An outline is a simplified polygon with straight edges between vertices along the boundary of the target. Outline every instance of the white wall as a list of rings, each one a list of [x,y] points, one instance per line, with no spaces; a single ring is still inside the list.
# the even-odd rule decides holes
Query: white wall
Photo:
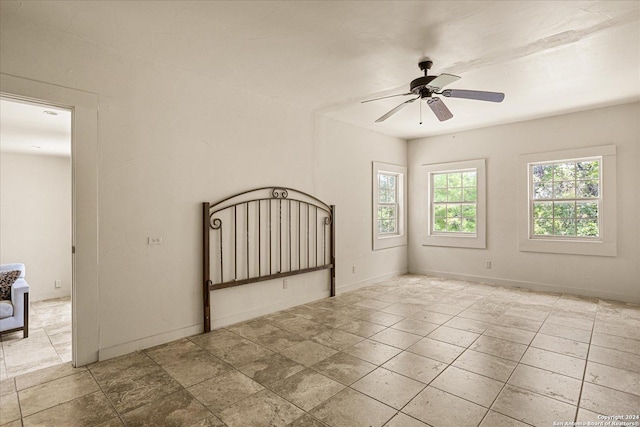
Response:
[[[30,300],[35,301],[71,295],[72,268],[71,263],[71,162],[69,157],[30,155],[1,152],[0,160],[0,262],[4,264],[16,262],[24,263],[26,268],[26,279],[30,286]],[[55,289],[54,280],[61,280],[61,288]]]
[[[410,221],[409,268],[412,272],[460,278],[502,284],[640,302],[640,192],[638,186],[640,175],[640,103],[624,105],[428,138],[409,141],[410,207]],[[587,256],[524,252],[518,251],[517,206],[517,171],[519,155],[523,154],[604,145],[615,144],[617,148],[617,257]],[[421,246],[421,235],[426,217],[426,196],[418,187],[422,187],[421,164],[458,161],[478,158],[487,158],[487,249],[469,249]],[[486,269],[484,265],[485,260],[492,260],[492,269]]]
[[[243,88],[231,88],[186,70],[144,60],[51,30],[10,20],[0,26],[0,72],[96,93],[99,98],[98,128],[100,341],[101,359],[198,332],[202,329],[201,286],[201,202],[217,200],[240,191],[269,184],[297,188],[337,206],[337,286],[342,289],[407,270],[406,247],[375,254],[371,251],[371,160],[386,160],[406,164],[406,143],[399,139],[383,136],[328,120],[315,118],[311,112],[286,105],[276,99],[258,96]],[[230,319],[239,320],[259,311],[238,293],[251,291],[250,287],[242,291],[234,290],[224,313],[214,311],[211,316],[225,324]],[[274,294],[261,291],[250,298],[272,307],[299,302],[296,291],[283,298],[282,286],[274,286]],[[163,245],[147,246],[147,236],[163,237]],[[358,275],[350,274],[353,263],[360,267]],[[212,297],[218,304],[224,294],[213,293]],[[290,289],[305,280],[292,279]]]
[[[316,190],[313,194],[323,200],[336,205],[336,292],[339,293],[407,272],[407,245],[376,251],[372,251],[372,213],[372,162],[381,160],[396,164],[406,165],[406,141],[392,138],[330,119],[317,116],[314,120],[313,142],[313,170],[305,173],[313,175]],[[282,280],[275,280],[215,291],[212,296],[213,327],[222,326],[320,298],[329,296],[327,285],[329,278],[328,270],[287,278],[289,286],[287,290],[283,289]],[[244,263],[242,254],[240,264]]]
[[[318,117],[316,121],[316,174],[318,185],[318,193],[327,200],[335,200],[336,208],[337,258],[337,290],[347,290],[372,281],[407,272],[407,245],[374,251],[372,249],[372,162],[377,161],[406,166],[407,152],[406,141],[389,137],[329,119]],[[352,272],[356,265],[356,273]]]

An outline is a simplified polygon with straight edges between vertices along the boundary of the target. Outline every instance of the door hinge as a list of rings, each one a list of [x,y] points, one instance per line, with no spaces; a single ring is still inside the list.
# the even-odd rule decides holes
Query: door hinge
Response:
[[[75,254],[76,250],[75,246],[72,246],[72,254]]]

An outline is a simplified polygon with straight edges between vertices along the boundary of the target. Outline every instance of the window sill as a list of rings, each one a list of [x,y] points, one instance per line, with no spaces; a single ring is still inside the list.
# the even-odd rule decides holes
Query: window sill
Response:
[[[609,256],[613,257],[617,256],[617,246],[615,242],[591,241],[581,241],[571,240],[567,241],[559,240],[552,240],[528,239],[519,242],[519,250],[523,252],[538,252],[547,253],[570,254],[580,255],[603,256]]]
[[[477,235],[430,235],[424,237],[422,243],[423,246],[432,246],[455,247],[465,248],[486,249],[486,239]]]
[[[394,247],[405,246],[407,245],[407,239],[406,235],[393,235],[391,236],[380,236],[374,240],[373,250],[378,250],[390,248]]]

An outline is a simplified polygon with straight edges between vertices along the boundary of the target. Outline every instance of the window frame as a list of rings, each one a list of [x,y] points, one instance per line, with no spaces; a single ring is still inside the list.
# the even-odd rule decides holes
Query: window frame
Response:
[[[528,163],[528,188],[529,208],[528,206],[529,236],[530,239],[558,239],[563,240],[594,241],[601,240],[602,220],[600,213],[602,206],[603,192],[601,191],[602,187],[602,156],[592,156],[594,157],[564,159],[557,161],[545,161]],[[546,165],[550,165],[585,162],[586,161],[598,161],[598,196],[593,198],[580,198],[576,196],[572,198],[553,198],[538,199],[534,198],[534,193],[535,183],[533,179],[533,170],[535,166]],[[548,202],[552,203],[559,202],[596,202],[598,209],[598,236],[556,235],[535,235],[535,229],[534,206],[535,202]],[[553,209],[554,214],[552,218],[555,222],[555,209]],[[557,182],[553,177],[551,183]],[[573,181],[579,181],[574,178]]]
[[[485,158],[463,161],[423,165],[424,177],[427,184],[427,213],[426,221],[422,223],[425,228],[422,241],[423,246],[438,246],[467,248],[486,249],[486,163]],[[477,190],[476,207],[476,233],[462,232],[444,232],[434,230],[434,174],[466,172],[476,170],[476,186]]]
[[[430,212],[429,221],[429,225],[430,233],[434,235],[450,236],[455,235],[473,237],[477,236],[477,207],[478,203],[477,196],[477,168],[468,168],[470,169],[451,170],[439,172],[431,172],[429,175],[429,186],[435,197],[435,175],[462,174],[466,172],[474,172],[476,175],[476,183],[475,187],[476,193],[476,200],[472,202],[465,201],[464,196],[464,178],[461,178],[462,200],[458,202],[437,202],[434,200],[430,200],[429,205]],[[443,203],[447,209],[449,204],[455,204],[459,205],[462,212],[462,205],[466,205],[473,204],[475,208],[475,214],[474,219],[476,223],[476,232],[456,231],[443,231],[435,230],[435,214],[436,206]],[[449,188],[449,184],[447,179],[447,191]],[[462,215],[461,218],[465,218]]]
[[[378,208],[376,212],[376,222],[378,235],[382,237],[396,236],[400,233],[399,226],[398,214],[400,210],[399,207],[398,192],[399,174],[385,171],[379,171],[377,174],[378,203]],[[380,186],[380,175],[394,178],[393,192],[394,194],[394,202],[391,203],[387,202],[379,202]],[[380,232],[379,222],[380,220],[379,214],[380,208],[386,208],[393,208],[394,214],[394,231],[390,232]]]
[[[616,203],[616,145],[610,145],[601,146],[521,155],[519,159],[518,188],[518,230],[519,250],[525,252],[540,252],[585,255],[604,256],[617,256]],[[531,171],[532,165],[582,161],[591,159],[599,159],[599,202],[598,211],[599,237],[561,236],[533,236],[533,181]]]
[[[402,166],[380,162],[373,162],[372,167],[372,241],[373,250],[379,250],[399,246],[407,245],[407,237],[406,228],[407,220],[406,197],[406,180],[407,170],[406,166]],[[378,208],[387,204],[383,203],[379,203],[379,174],[396,176],[396,233],[379,233],[378,228]]]

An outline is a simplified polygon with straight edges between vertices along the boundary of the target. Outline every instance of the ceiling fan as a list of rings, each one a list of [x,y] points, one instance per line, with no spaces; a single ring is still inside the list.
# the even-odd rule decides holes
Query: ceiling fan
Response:
[[[424,71],[424,76],[413,80],[410,84],[410,92],[401,94],[386,96],[368,100],[362,101],[364,103],[393,97],[402,96],[417,95],[418,96],[402,103],[385,114],[376,120],[376,123],[384,121],[399,111],[407,105],[414,102],[419,99],[425,100],[438,119],[441,121],[452,119],[453,115],[440,98],[432,96],[435,95],[442,95],[446,97],[470,99],[494,102],[502,102],[504,98],[504,93],[455,89],[450,89],[442,90],[442,88],[460,79],[459,76],[444,73],[438,76],[428,76],[428,71],[434,63],[429,60],[422,60],[418,65],[420,69]]]

